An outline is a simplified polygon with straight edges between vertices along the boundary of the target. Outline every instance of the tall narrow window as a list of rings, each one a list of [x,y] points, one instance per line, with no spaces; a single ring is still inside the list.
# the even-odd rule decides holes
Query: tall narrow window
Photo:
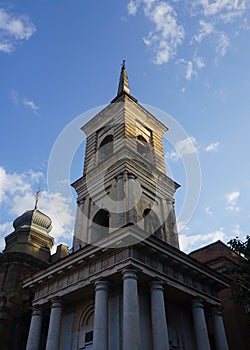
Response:
[[[108,158],[109,157],[113,154],[113,136],[111,135],[107,135],[102,141],[99,146],[99,152],[98,156],[100,162],[101,161]]]

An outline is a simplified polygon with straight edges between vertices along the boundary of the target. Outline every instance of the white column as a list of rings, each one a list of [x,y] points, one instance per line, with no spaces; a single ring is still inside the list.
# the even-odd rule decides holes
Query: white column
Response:
[[[204,311],[203,304],[201,300],[197,298],[193,300],[192,307],[193,317],[195,332],[197,347],[198,350],[210,350],[210,346],[207,329]]]
[[[108,290],[109,290],[108,286],[108,282],[103,280],[95,281],[95,302],[94,321],[93,344],[93,350],[108,350]]]
[[[32,310],[33,310],[32,315],[31,321],[28,338],[26,348],[26,350],[38,350],[40,345],[40,341],[42,324],[42,312],[40,308],[38,307],[33,307]]]
[[[216,347],[217,350],[229,350],[225,331],[224,326],[221,309],[220,307],[213,307],[212,314],[214,331],[214,335],[215,339]]]
[[[153,350],[169,350],[169,345],[168,330],[167,326],[165,308],[163,283],[160,281],[152,281],[150,290],[151,292],[151,316],[152,324],[153,346]]]
[[[138,279],[136,270],[130,269],[126,269],[122,271],[123,277],[123,346],[122,350],[141,350],[140,328],[139,307],[138,295],[137,284],[137,279]]]
[[[48,333],[46,345],[46,350],[57,350],[59,349],[60,341],[61,321],[62,315],[62,304],[59,298],[54,298],[53,300],[52,298],[52,303],[50,317]]]

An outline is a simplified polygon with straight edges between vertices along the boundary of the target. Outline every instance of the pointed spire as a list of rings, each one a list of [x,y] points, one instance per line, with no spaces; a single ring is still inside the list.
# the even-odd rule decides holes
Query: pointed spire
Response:
[[[125,60],[123,60],[121,71],[118,90],[117,96],[118,96],[125,92],[126,93],[130,95],[130,89],[128,79],[127,73],[126,71]]]

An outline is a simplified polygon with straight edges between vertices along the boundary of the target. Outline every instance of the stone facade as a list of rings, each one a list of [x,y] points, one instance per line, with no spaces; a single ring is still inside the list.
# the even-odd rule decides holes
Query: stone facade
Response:
[[[209,350],[209,341],[205,318],[209,317],[213,309],[219,309],[220,303],[217,293],[228,285],[222,281],[220,275],[192,259],[182,252],[153,236],[132,246],[119,248],[122,238],[126,239],[130,236],[139,238],[144,232],[136,226],[124,228],[107,241],[107,247],[95,247],[89,245],[52,265],[24,281],[24,288],[32,288],[34,292],[33,307],[42,313],[46,313],[49,308],[53,310],[55,302],[60,304],[60,315],[62,322],[51,325],[53,321],[50,316],[49,327],[58,327],[57,332],[53,331],[53,335],[58,334],[57,340],[60,344],[60,349],[80,349],[81,337],[83,332],[81,320],[84,316],[85,308],[94,304],[96,308],[92,308],[91,323],[86,325],[89,332],[94,331],[94,349],[166,349],[165,344],[170,344],[168,349],[195,349],[196,340],[198,345],[197,349],[202,349],[205,341]],[[61,323],[73,330],[71,338],[65,332],[61,332],[62,337],[58,336]],[[214,335],[221,335],[224,325],[219,323],[214,329]],[[110,240],[117,243],[117,249],[109,248]],[[47,345],[47,349],[56,349],[50,345]],[[65,324],[69,318],[71,325]],[[196,321],[193,323],[192,312]],[[226,349],[224,346],[217,349]],[[202,321],[202,329],[199,328]]]

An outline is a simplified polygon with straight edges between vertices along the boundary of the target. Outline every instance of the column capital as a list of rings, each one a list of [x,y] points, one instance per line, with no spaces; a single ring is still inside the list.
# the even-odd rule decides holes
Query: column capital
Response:
[[[123,280],[129,279],[133,279],[138,280],[138,271],[136,269],[128,268],[124,268],[126,269],[122,270],[122,273],[123,277],[122,275]]]
[[[32,313],[32,317],[33,315],[36,316],[42,316],[42,310],[40,306],[38,305],[33,305],[35,306],[31,306]]]
[[[137,178],[135,174],[131,173],[128,173],[128,179],[136,179]]]
[[[193,298],[192,305],[192,309],[202,309],[204,308],[203,301],[201,298],[197,297],[194,299]]]
[[[78,206],[80,206],[84,204],[86,199],[84,198],[80,199],[78,199],[77,202]]]
[[[109,282],[105,280],[101,279],[100,280],[96,280],[94,283],[95,287],[95,291],[108,291],[109,289]]]
[[[55,297],[50,300],[51,304],[51,308],[62,308],[62,299],[59,297]]]
[[[150,289],[151,291],[156,290],[158,290],[163,291],[164,289],[163,284],[164,286],[164,282],[160,280],[152,280],[150,283]]]
[[[214,305],[212,308],[212,315],[217,315],[222,316],[222,312],[223,308],[221,305]]]
[[[124,178],[124,172],[119,173],[117,176],[115,176],[116,181],[117,180],[119,180]]]

